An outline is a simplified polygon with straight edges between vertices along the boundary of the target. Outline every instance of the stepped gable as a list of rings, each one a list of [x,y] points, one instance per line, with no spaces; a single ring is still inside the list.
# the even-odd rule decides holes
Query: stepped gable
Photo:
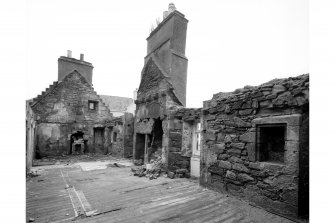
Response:
[[[80,78],[80,80],[84,82],[93,92],[98,98],[101,103],[107,110],[110,114],[110,110],[109,108],[97,93],[94,89],[93,87],[94,86],[87,82],[87,80],[76,70],[75,70],[70,73],[61,81],[56,81],[51,85],[44,91],[41,94],[34,98],[30,105],[33,108],[35,106],[43,99],[49,94],[55,90],[62,86],[62,84],[66,83],[66,82],[72,75],[76,75],[77,74]]]
[[[109,109],[111,111],[120,111],[125,112],[130,105],[134,103],[134,100],[131,98],[115,96],[103,95],[99,95],[102,100]]]
[[[180,98],[174,88],[171,79],[171,77],[169,77],[160,64],[158,59],[153,55],[152,54],[144,66],[141,73],[141,82],[138,91],[138,97],[142,94],[144,94],[153,90],[158,87],[160,82],[164,80],[165,81],[167,82],[171,93],[173,94],[173,96],[180,105],[182,105]]]
[[[55,81],[47,88],[40,94],[34,98],[29,100],[29,104],[31,107],[38,103],[39,101],[55,89],[59,83],[58,81]]]

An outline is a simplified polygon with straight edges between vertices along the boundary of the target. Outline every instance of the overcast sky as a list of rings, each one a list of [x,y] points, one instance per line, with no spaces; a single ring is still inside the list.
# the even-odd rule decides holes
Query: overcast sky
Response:
[[[211,99],[213,94],[220,92],[228,92],[247,85],[258,85],[272,79],[300,75],[308,72],[308,0],[226,0],[188,1],[174,0],[175,6],[189,20],[187,33],[186,48],[186,55],[188,59],[187,98],[187,107],[201,107],[203,101]],[[35,97],[53,82],[57,80],[57,60],[59,56],[66,56],[66,50],[72,50],[72,57],[79,59],[80,52],[85,54],[85,60],[93,64],[93,85],[98,94],[132,97],[134,89],[140,85],[140,74],[143,67],[146,54],[146,39],[149,35],[151,25],[155,23],[156,17],[162,19],[163,10],[167,10],[170,1],[145,0],[141,1],[119,1],[101,0],[97,1],[69,0],[46,1],[42,0],[29,0],[26,11],[27,33],[26,43],[27,49],[27,79],[26,100]]]

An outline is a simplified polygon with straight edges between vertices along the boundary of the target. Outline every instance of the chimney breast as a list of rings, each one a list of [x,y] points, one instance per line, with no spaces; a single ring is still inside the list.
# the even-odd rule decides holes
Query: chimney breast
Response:
[[[84,61],[84,54],[80,54],[80,60],[83,61]]]
[[[67,57],[72,58],[72,51],[71,50],[67,50]]]

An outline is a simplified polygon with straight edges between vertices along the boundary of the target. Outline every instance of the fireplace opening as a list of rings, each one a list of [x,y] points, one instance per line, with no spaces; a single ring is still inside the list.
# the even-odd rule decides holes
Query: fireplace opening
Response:
[[[84,133],[80,131],[77,131],[77,132],[71,135],[70,140],[70,154],[84,154],[86,151],[86,144],[87,140],[84,140]]]

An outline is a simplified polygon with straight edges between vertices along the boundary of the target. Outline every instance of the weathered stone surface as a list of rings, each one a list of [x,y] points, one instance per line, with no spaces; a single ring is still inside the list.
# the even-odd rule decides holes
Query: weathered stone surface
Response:
[[[258,108],[259,106],[259,104],[257,100],[253,99],[252,102],[252,107],[254,108]]]
[[[249,131],[239,136],[239,140],[243,142],[247,142],[250,143],[255,142],[256,135],[254,131]]]
[[[241,154],[241,150],[237,149],[230,149],[226,152],[229,154],[234,155],[240,155]]]
[[[214,144],[214,148],[216,153],[219,154],[224,152],[225,148],[225,144],[223,143],[219,143],[221,144]]]
[[[252,181],[255,179],[250,176],[246,174],[242,173],[240,174],[237,175],[237,179],[243,182],[247,182]]]
[[[226,161],[219,160],[218,162],[218,166],[223,168],[226,169],[231,169],[232,166],[230,162]]]
[[[252,162],[256,161],[256,147],[255,143],[247,143],[246,146],[248,156],[248,160]]]
[[[186,169],[177,169],[176,172],[176,174],[184,174],[188,172],[188,170]]]
[[[250,171],[247,167],[242,164],[238,163],[234,163],[232,167],[232,169],[243,172],[247,173],[251,172]]]
[[[172,179],[175,177],[175,173],[170,171],[171,172],[168,172],[167,176]]]
[[[248,115],[252,113],[253,109],[243,109],[245,110],[240,110],[239,113],[240,115],[244,116]]]
[[[226,154],[219,154],[218,157],[219,160],[227,160],[229,156]]]
[[[235,123],[237,127],[251,127],[251,123],[246,122],[239,118],[235,116],[236,117],[232,117],[234,118],[232,119],[234,123]]]
[[[225,136],[225,134],[221,132],[217,134],[217,141],[220,142],[224,142]]]
[[[233,156],[232,155],[229,159],[230,162],[237,163],[243,163],[243,162],[240,158]]]
[[[243,148],[244,150],[244,147],[245,143],[231,143],[231,147],[242,150]]]
[[[214,166],[213,165],[209,167],[208,170],[209,172],[217,174],[222,176],[224,173],[224,169],[222,167]]]
[[[250,162],[249,164],[249,168],[258,170],[262,170],[263,168],[262,164],[261,166],[259,162]]]
[[[274,94],[278,94],[286,91],[286,88],[284,86],[280,85],[274,85],[272,89],[272,93]]]
[[[272,102],[269,100],[264,100],[266,101],[261,101],[259,105],[260,105],[261,108],[270,107],[272,107]]]
[[[251,108],[252,106],[252,102],[251,101],[247,101],[244,103],[243,104],[241,107],[243,109]]]
[[[225,177],[229,179],[236,180],[236,174],[233,172],[228,170],[226,173],[226,176]]]
[[[231,143],[232,141],[231,136],[229,135],[225,135],[224,140],[225,143]]]
[[[207,141],[215,141],[216,139],[216,137],[214,133],[210,131],[205,131],[207,132],[203,133],[204,140]]]
[[[168,150],[171,152],[180,152],[181,150],[181,148],[173,147],[172,147]]]

